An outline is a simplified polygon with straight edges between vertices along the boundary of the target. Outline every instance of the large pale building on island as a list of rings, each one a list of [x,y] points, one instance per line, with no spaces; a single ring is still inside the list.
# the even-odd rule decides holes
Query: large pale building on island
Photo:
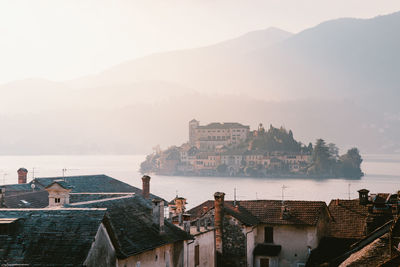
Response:
[[[207,125],[201,126],[199,121],[194,119],[189,122],[189,141],[190,145],[195,146],[201,150],[215,150],[218,146],[231,145],[235,145],[245,141],[248,136],[250,131],[250,127],[234,122],[217,123],[215,122]]]

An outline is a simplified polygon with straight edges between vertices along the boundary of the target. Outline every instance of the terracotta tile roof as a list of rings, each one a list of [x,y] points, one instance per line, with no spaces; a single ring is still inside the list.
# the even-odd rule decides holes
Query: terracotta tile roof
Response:
[[[379,238],[378,238],[371,243],[364,247],[360,250],[352,254],[343,262],[338,266],[343,267],[372,266],[378,266],[382,264],[390,258],[388,247],[388,243],[389,236],[386,234]]]
[[[245,208],[253,215],[263,223],[272,224],[285,224],[308,225],[316,225],[323,213],[327,211],[326,203],[322,201],[285,201],[284,204],[289,210],[290,215],[288,219],[283,219],[281,215],[282,211],[282,201],[276,200],[256,200],[252,201],[240,201],[239,205]]]
[[[339,238],[360,239],[365,237],[367,231],[366,227],[366,223],[368,216],[368,209],[366,206],[360,205],[358,199],[351,200],[332,200],[328,206],[328,208],[333,219],[329,224],[329,236]]]
[[[243,222],[244,218],[251,220],[254,224],[256,219],[259,223],[272,224],[301,225],[316,225],[323,213],[327,211],[326,203],[322,201],[284,201],[285,205],[289,210],[290,217],[286,219],[282,219],[282,201],[278,200],[244,200],[240,201],[237,201],[239,211],[236,211],[241,217],[236,217]],[[205,206],[209,209],[214,208],[214,201],[209,200],[188,211],[191,215],[191,219],[195,219],[199,217],[203,214],[203,207]],[[225,208],[229,208],[233,210],[233,201],[225,201]]]

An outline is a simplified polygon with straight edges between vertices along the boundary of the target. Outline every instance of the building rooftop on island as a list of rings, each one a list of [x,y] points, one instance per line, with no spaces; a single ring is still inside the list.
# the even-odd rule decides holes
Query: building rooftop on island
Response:
[[[214,122],[203,126],[199,126],[196,128],[201,129],[231,129],[235,128],[235,129],[239,128],[250,129],[250,126],[246,126],[239,123],[233,122],[224,122],[222,123]]]

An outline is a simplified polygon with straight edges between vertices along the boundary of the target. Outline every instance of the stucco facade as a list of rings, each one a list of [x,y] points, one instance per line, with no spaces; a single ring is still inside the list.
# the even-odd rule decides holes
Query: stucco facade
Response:
[[[116,253],[113,245],[110,239],[106,229],[103,224],[101,224],[95,237],[95,239],[84,263],[84,266],[91,267],[107,267],[116,266],[117,261],[116,258]]]
[[[184,241],[180,242],[177,242],[173,244],[168,244],[130,257],[125,259],[118,259],[117,267],[184,267]]]
[[[187,242],[187,244],[185,247],[185,262],[184,267],[216,267],[216,261],[215,238],[215,233],[213,229],[208,229],[210,230],[205,230],[198,232],[194,234],[195,240]],[[198,263],[196,266],[196,246],[198,246],[197,250],[198,250]]]

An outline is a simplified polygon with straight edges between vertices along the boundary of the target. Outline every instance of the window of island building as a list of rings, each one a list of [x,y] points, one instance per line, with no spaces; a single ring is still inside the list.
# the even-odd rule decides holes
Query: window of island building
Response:
[[[273,243],[273,227],[265,227],[264,230],[264,242],[267,243]]]

